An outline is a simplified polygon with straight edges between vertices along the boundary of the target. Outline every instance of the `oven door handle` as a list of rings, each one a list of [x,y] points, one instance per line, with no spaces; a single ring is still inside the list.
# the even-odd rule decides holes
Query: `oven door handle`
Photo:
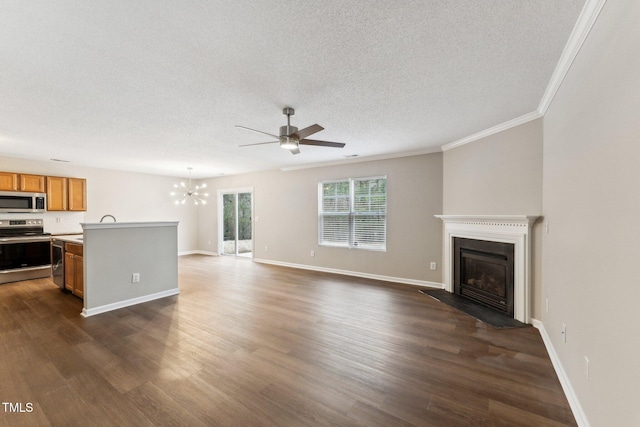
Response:
[[[0,238],[0,244],[5,243],[27,243],[46,242],[50,241],[50,238],[35,237],[31,238],[27,237],[10,237],[8,238]]]
[[[30,267],[20,268],[8,270],[2,270],[1,269],[0,274],[7,274],[16,272],[35,271],[39,270],[50,269],[51,268],[51,264],[47,265],[40,266],[34,267]]]

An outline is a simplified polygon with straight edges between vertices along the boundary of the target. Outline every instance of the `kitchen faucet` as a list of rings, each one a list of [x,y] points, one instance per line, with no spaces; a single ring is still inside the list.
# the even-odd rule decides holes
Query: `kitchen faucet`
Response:
[[[113,215],[107,214],[108,215],[104,215],[100,220],[100,222],[101,224],[106,217],[111,217],[113,220],[113,222],[117,222],[115,217]]]

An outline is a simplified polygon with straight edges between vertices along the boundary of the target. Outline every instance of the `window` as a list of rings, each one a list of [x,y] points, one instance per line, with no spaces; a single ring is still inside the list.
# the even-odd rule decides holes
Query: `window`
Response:
[[[337,246],[375,250],[386,250],[386,177],[375,177],[319,182],[319,202],[318,206],[319,218],[319,245]]]

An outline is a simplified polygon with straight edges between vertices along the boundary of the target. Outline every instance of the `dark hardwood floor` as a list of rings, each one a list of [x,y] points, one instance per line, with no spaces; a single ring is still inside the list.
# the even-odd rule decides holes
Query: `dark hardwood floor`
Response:
[[[576,426],[537,329],[531,328],[496,330],[418,292],[416,287],[258,264],[245,259],[186,255],[179,260],[180,295],[87,318],[80,317],[81,300],[61,293],[48,278],[0,285],[0,401],[20,405],[24,412],[11,412],[6,404],[0,407],[0,425],[15,426],[143,426],[147,425],[240,426]]]

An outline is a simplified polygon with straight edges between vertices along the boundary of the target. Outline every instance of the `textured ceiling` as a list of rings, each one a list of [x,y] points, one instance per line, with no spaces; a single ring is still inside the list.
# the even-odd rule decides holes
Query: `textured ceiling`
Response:
[[[0,4],[0,155],[47,160],[56,158],[83,165],[184,177],[188,166],[194,168],[194,178],[345,160],[345,156],[382,156],[396,153],[438,151],[438,147],[536,110],[585,0],[382,1],[234,0],[183,1],[97,1],[3,0]],[[235,127],[241,125],[276,134],[286,120],[281,111],[287,105],[297,110],[291,124],[301,128],[317,123],[326,129],[311,138],[347,143],[344,149],[301,146],[301,154],[294,156],[274,144],[240,148],[241,144],[264,142],[270,139]]]

